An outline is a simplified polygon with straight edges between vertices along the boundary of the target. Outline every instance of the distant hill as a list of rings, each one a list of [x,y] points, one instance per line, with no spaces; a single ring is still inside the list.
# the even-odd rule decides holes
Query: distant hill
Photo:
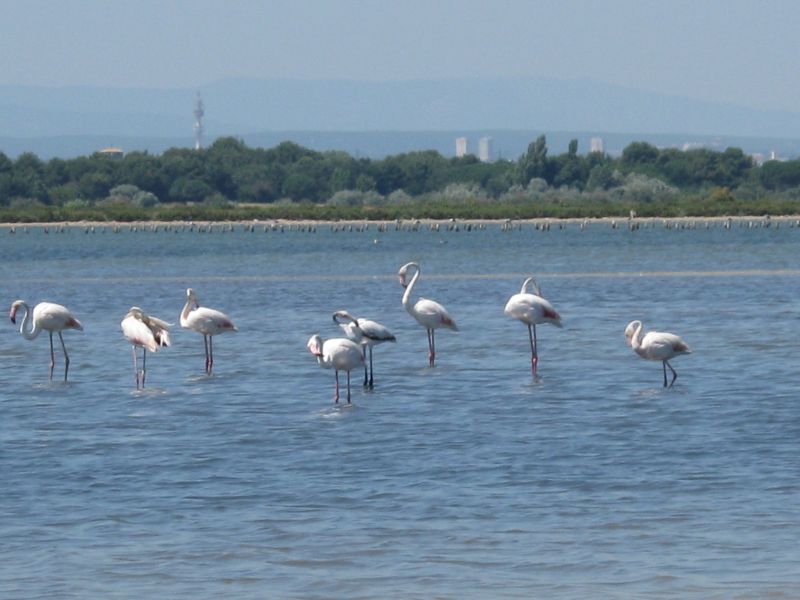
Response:
[[[158,153],[172,146],[191,146],[194,96],[200,90],[206,109],[206,141],[231,134],[253,145],[269,146],[287,138],[316,149],[340,149],[356,155],[375,157],[416,149],[436,149],[448,156],[454,153],[454,137],[467,136],[476,151],[478,137],[492,136],[496,155],[515,159],[535,137],[544,132],[554,152],[563,152],[570,137],[579,138],[581,151],[587,150],[589,137],[602,136],[609,152],[621,150],[629,141],[642,139],[660,145],[702,144],[723,147],[734,144],[751,153],[777,151],[780,156],[796,155],[800,146],[800,113],[765,111],[646,92],[586,80],[528,79],[484,79],[418,80],[387,82],[229,79],[189,89],[0,86],[0,150],[12,157],[29,150],[43,158],[77,156],[109,145]]]

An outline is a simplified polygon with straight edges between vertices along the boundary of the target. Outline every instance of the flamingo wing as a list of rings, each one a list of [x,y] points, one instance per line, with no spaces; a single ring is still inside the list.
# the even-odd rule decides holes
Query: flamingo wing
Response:
[[[156,352],[159,346],[150,328],[137,317],[131,315],[124,318],[121,324],[122,331],[126,339],[132,344],[136,346],[141,346],[146,348],[152,352]]]
[[[396,338],[387,327],[375,321],[368,319],[358,319],[358,327],[363,332],[363,336],[372,343],[378,343],[390,341],[392,342],[396,341]]]
[[[550,323],[558,327],[562,327],[561,321],[561,317],[549,301],[539,296],[527,293],[520,293],[512,296],[507,303],[504,310],[505,314],[521,321],[525,323],[533,325],[543,323]]]
[[[191,311],[186,319],[186,324],[189,328],[199,332],[205,335],[215,335],[227,331],[237,331],[237,329],[229,317],[223,313],[214,309],[204,307],[200,307]]]
[[[641,345],[645,352],[648,358],[656,360],[666,360],[678,354],[690,353],[691,351],[686,343],[678,336],[674,334],[665,332],[651,331],[646,334],[642,340]]]
[[[433,329],[433,328],[446,327],[457,331],[458,328],[455,322],[448,312],[442,305],[435,301],[430,299],[420,298],[414,307],[417,319],[423,326]]]
[[[51,331],[58,331],[69,328],[83,330],[82,325],[65,306],[59,304],[48,302],[41,302],[35,306],[33,313],[33,320],[43,329]]]

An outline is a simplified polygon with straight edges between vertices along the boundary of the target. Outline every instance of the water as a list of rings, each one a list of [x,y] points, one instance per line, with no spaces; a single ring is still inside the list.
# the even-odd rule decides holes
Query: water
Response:
[[[586,229],[501,231],[495,224],[482,231],[303,232],[119,232],[0,232],[2,299],[54,300],[69,305],[86,329],[64,335],[72,360],[69,383],[48,382],[48,337],[26,342],[9,322],[0,328],[0,598],[782,598],[800,595],[800,494],[798,373],[800,229],[788,228],[670,230],[659,227],[631,232],[597,224]],[[241,331],[215,338],[215,374],[205,378],[201,336],[175,327],[174,346],[148,358],[148,388],[135,392],[130,349],[118,326],[131,304],[175,323],[190,285],[203,304],[228,312]],[[375,349],[376,389],[367,394],[354,373],[353,408],[333,406],[333,373],[319,368],[304,346],[310,334],[338,335],[330,313],[340,308],[384,322],[399,340]],[[420,260],[423,272],[416,293],[443,302],[462,330],[437,334],[437,367],[428,369],[425,332],[403,311],[395,271],[408,260]],[[539,326],[540,380],[531,379],[526,327],[504,316],[501,308],[530,273],[563,316],[565,329]],[[663,390],[660,364],[639,359],[625,344],[623,327],[634,318],[682,336],[694,351],[671,362],[679,374],[675,388]],[[56,380],[64,367],[57,352]]]

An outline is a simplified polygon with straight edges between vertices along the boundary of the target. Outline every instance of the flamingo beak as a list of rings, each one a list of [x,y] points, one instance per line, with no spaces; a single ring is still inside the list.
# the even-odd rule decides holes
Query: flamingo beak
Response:
[[[15,319],[16,315],[16,308],[15,308],[13,309],[12,309],[9,315],[11,322],[15,324],[16,323]]]
[[[407,287],[407,285],[405,279],[405,274],[399,274],[398,277],[399,282],[402,287]]]

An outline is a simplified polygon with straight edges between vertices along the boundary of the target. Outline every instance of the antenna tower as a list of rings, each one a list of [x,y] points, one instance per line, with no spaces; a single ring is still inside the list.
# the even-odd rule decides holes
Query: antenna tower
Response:
[[[202,118],[204,115],[204,107],[202,99],[199,92],[197,92],[196,99],[195,108],[193,112],[195,119],[194,125],[195,149],[199,150],[203,148],[203,132],[204,130],[202,122]]]

